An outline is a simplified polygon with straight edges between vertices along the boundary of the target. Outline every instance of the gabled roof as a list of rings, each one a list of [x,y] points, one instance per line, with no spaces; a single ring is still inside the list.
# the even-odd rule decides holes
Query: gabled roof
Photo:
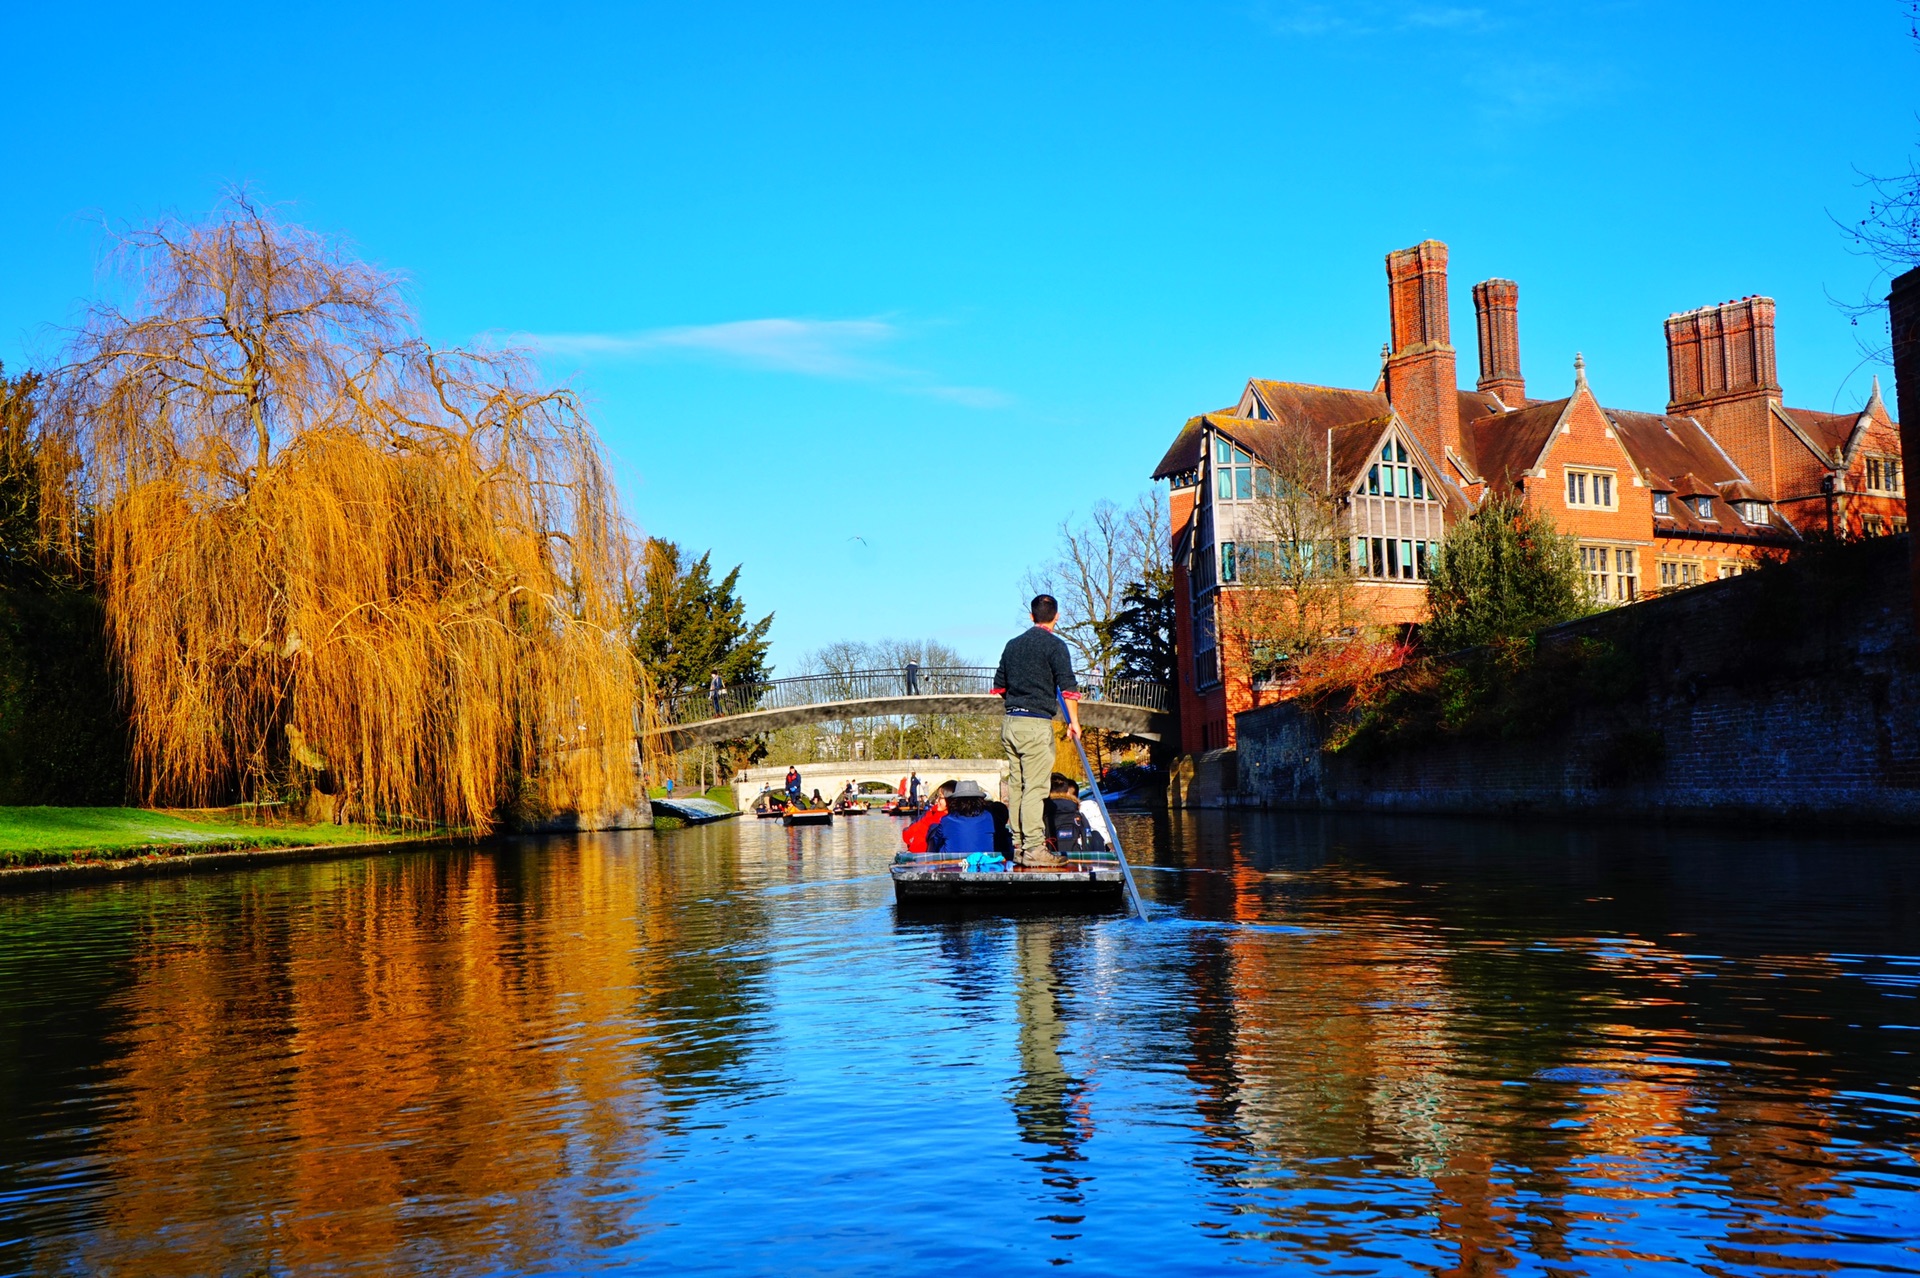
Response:
[[[1381,418],[1391,411],[1383,394],[1299,383],[1253,379],[1247,385],[1265,408],[1272,420],[1238,416],[1238,406],[1189,419],[1154,471],[1154,480],[1190,471],[1200,464],[1201,435],[1210,423],[1237,439],[1252,452],[1261,453],[1262,431],[1310,428],[1323,435],[1334,427]],[[1272,456],[1280,450],[1269,446],[1265,455]]]
[[[1570,403],[1570,397],[1557,400],[1535,402],[1522,409],[1481,417],[1469,423],[1463,432],[1463,439],[1472,454],[1471,460],[1479,475],[1501,491],[1510,489],[1515,479],[1533,469]]]
[[[1758,487],[1743,479],[1724,481],[1717,485],[1720,495],[1728,501],[1757,501],[1771,504],[1772,497],[1761,491]]]
[[[1394,413],[1379,418],[1336,428],[1328,436],[1333,459],[1331,471],[1335,490],[1351,489],[1377,456],[1380,444],[1392,426],[1399,425],[1397,435],[1409,451],[1409,460],[1431,479],[1429,489],[1452,515],[1465,514],[1471,507],[1464,494],[1446,473],[1441,461],[1427,452],[1416,434]]]
[[[1835,456],[1844,456],[1864,414],[1860,413],[1829,413],[1812,410],[1788,408],[1775,404],[1774,409],[1786,422],[1818,455],[1823,463],[1830,464]]]
[[[1154,471],[1151,478],[1158,480],[1193,470],[1200,465],[1202,438],[1208,415],[1203,415],[1188,419]]]
[[[1691,417],[1610,409],[1602,409],[1626,452],[1652,490],[1690,494],[1680,485],[1684,477],[1701,486],[1697,495],[1716,494],[1718,484],[1749,480],[1699,422]]]
[[[1328,443],[1332,453],[1331,473],[1333,489],[1350,488],[1376,455],[1376,448],[1394,419],[1389,413],[1383,416],[1334,428],[1329,434]]]
[[[1380,393],[1292,382],[1252,379],[1249,386],[1265,406],[1274,421],[1316,426],[1323,429],[1383,417],[1390,411],[1386,397]]]

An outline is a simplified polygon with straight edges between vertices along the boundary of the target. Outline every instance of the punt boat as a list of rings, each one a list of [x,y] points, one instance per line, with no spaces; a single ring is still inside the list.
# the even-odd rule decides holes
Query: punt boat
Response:
[[[825,806],[818,808],[790,806],[782,814],[781,818],[784,826],[830,824],[833,817],[833,809]]]
[[[1109,854],[1086,854],[1059,867],[1033,868],[1010,865],[998,871],[969,871],[961,860],[903,854],[890,869],[898,907],[936,909],[975,906],[1002,909],[1120,910],[1127,907],[1126,882],[1120,863]]]

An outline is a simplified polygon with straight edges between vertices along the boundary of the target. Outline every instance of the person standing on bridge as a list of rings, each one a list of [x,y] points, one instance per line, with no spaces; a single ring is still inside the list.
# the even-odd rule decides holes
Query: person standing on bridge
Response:
[[[905,695],[918,695],[917,677],[920,670],[920,666],[916,659],[911,658],[905,663],[904,671]]]
[[[1081,731],[1078,718],[1078,687],[1067,646],[1054,632],[1058,610],[1057,599],[1043,593],[1030,601],[1032,627],[1007,643],[994,676],[992,692],[1003,697],[1002,745],[1009,765],[1009,823],[1018,860],[1028,866],[1058,866],[1064,860],[1046,849],[1046,806],[1055,753],[1052,723],[1059,703],[1066,707],[1069,736],[1077,741]]]
[[[713,713],[716,718],[722,716],[721,698],[726,689],[721,675],[717,669],[711,674],[708,686],[708,690]]]

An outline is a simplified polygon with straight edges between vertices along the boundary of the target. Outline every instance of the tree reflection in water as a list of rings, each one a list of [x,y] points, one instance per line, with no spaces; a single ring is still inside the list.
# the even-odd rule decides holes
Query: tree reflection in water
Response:
[[[1623,1268],[1920,1271],[1907,1222],[1920,1216],[1920,1012],[1920,864],[1883,844],[1548,825],[1189,815],[1126,819],[1158,917],[916,920],[896,914],[884,870],[899,827],[881,816],[800,832],[748,821],[662,834],[551,840],[0,897],[0,1272],[470,1274],[576,1270],[1015,1271],[1074,1262],[1104,1275],[1277,1262],[1341,1271],[1591,1273]]]

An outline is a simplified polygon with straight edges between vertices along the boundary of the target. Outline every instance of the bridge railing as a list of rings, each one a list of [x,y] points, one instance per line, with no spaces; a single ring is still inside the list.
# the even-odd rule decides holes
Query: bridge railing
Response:
[[[800,676],[734,685],[717,694],[704,689],[689,689],[668,697],[663,706],[665,722],[678,725],[757,712],[803,707],[836,702],[873,700],[887,697],[987,694],[992,691],[993,667],[929,667],[920,669],[910,678],[903,669],[861,670]],[[1111,701],[1158,711],[1166,710],[1165,686],[1140,679],[1080,677],[1083,699]]]

